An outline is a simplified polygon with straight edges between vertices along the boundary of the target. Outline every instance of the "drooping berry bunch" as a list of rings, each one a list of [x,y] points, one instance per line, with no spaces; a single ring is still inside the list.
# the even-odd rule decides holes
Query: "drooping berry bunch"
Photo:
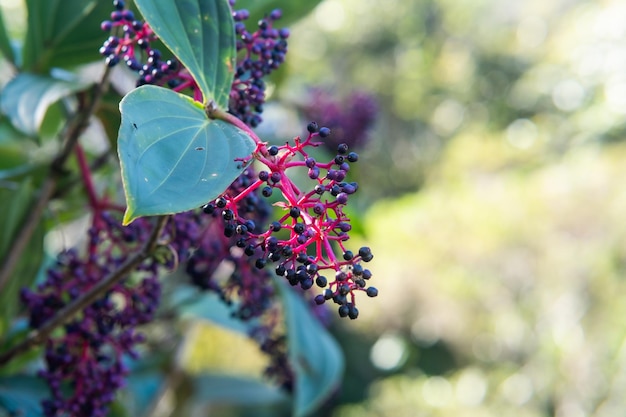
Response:
[[[270,379],[278,386],[288,392],[292,392],[294,385],[294,372],[288,357],[287,338],[281,325],[280,313],[275,308],[271,308],[266,312],[261,323],[254,327],[250,333],[250,337],[258,343],[260,349],[269,359],[269,363],[264,372],[266,377]]]
[[[64,326],[64,334],[48,339],[45,352],[46,370],[39,372],[51,388],[52,398],[42,401],[45,416],[69,415],[76,416],[105,416],[117,389],[121,386],[128,371],[122,361],[124,355],[136,356],[134,346],[144,339],[134,328],[152,319],[160,298],[160,285],[156,277],[157,263],[147,261],[142,267],[142,277],[136,285],[128,281],[117,284],[102,298],[87,307],[77,316]],[[47,271],[47,279],[34,291],[24,289],[20,296],[30,312],[30,326],[37,329],[62,308],[119,266],[125,259],[124,253],[119,251],[119,243],[134,245],[130,240],[144,238],[141,225],[147,230],[145,221],[132,226],[133,232],[119,229],[106,234],[104,230],[92,229],[91,244],[100,249],[82,257],[73,249],[60,254],[55,266]],[[69,387],[71,394],[65,395]],[[101,219],[109,225],[108,219]]]
[[[368,138],[368,131],[374,124],[378,110],[378,104],[372,95],[364,91],[354,91],[343,99],[339,99],[328,91],[320,88],[312,88],[306,103],[301,108],[302,114],[306,120],[315,120],[327,126],[333,131],[333,135],[324,142],[327,148],[332,151],[341,143],[347,143],[351,148],[362,147]]]
[[[287,39],[290,33],[287,28],[277,29],[273,27],[275,21],[282,17],[282,12],[278,9],[273,10],[270,14],[258,22],[258,28],[255,32],[250,33],[243,22],[249,18],[249,12],[245,9],[233,12],[235,22],[235,31],[238,37],[236,44],[238,55],[238,61],[234,80],[230,95],[229,112],[237,117],[250,127],[256,127],[261,121],[260,113],[262,113],[265,100],[266,85],[263,78],[278,68],[284,62],[287,49]]]
[[[203,211],[208,214],[209,222],[197,247],[188,261],[185,269],[193,284],[203,290],[208,290],[217,293],[223,301],[234,308],[232,315],[241,320],[259,319],[250,329],[249,336],[258,343],[260,350],[268,356],[269,364],[264,372],[267,377],[283,389],[292,391],[294,375],[288,360],[285,334],[276,306],[276,295],[270,271],[256,268],[254,258],[243,253],[241,240],[248,232],[259,233],[267,226],[271,211],[267,200],[260,196],[260,190],[253,185],[258,175],[251,165],[229,187],[223,194],[223,197],[234,198],[245,193],[243,198],[238,199],[236,204],[238,213],[245,214],[246,219],[245,223],[233,228],[223,226],[221,210],[225,200],[219,199],[205,206]],[[256,252],[261,256],[263,251],[259,248]]]
[[[293,144],[270,146],[260,142],[254,158],[266,167],[258,173],[258,178],[244,190],[235,196],[226,193],[205,206],[205,211],[210,213],[219,212],[224,222],[224,235],[238,237],[236,244],[246,255],[254,259],[255,268],[261,270],[273,264],[276,274],[285,277],[291,285],[307,290],[315,285],[326,290],[315,298],[317,305],[332,299],[339,307],[339,316],[355,319],[359,315],[355,303],[355,294],[361,290],[371,297],[377,296],[377,289],[366,285],[372,274],[368,269],[363,268],[362,263],[372,261],[373,255],[368,247],[362,247],[356,254],[344,247],[351,229],[350,220],[343,210],[350,197],[359,188],[357,183],[345,181],[351,163],[358,162],[358,154],[349,151],[347,145],[339,144],[334,160],[322,164],[307,154],[307,148],[319,146],[322,142],[317,140],[330,136],[330,130],[325,127],[319,128],[316,123],[310,123],[307,128],[309,133],[305,141],[296,136]],[[258,188],[264,197],[270,197],[275,191],[279,192],[284,200],[274,203],[286,212],[263,232],[255,231],[256,227],[249,227],[250,221],[240,209],[240,202]],[[313,185],[310,189],[302,190],[292,181],[290,174],[293,169],[305,169]]]
[[[215,206],[209,205],[204,207],[204,212],[212,215],[202,238],[197,243],[197,247],[186,266],[186,271],[195,285],[202,289],[211,290],[219,294],[224,301],[237,307],[233,314],[244,321],[262,315],[272,302],[274,292],[269,273],[255,269],[253,264],[236,246],[241,234],[250,231],[256,232],[259,225],[267,224],[270,213],[270,206],[257,192],[249,191],[245,197],[237,202],[238,211],[247,215],[247,222],[234,229],[224,229]],[[224,194],[234,197],[247,190],[256,177],[255,171],[250,167],[228,187]],[[228,270],[229,274],[219,274],[219,266],[225,264],[229,267],[221,270]]]
[[[160,301],[161,287],[158,277],[165,268],[174,266],[171,261],[162,265],[154,258],[149,258],[141,264],[132,276],[117,283],[99,299],[85,308],[63,327],[63,331],[47,340],[45,354],[46,369],[40,372],[40,376],[48,383],[53,397],[42,402],[45,416],[105,416],[116,392],[124,383],[128,370],[123,361],[124,356],[137,357],[136,345],[144,340],[143,335],[137,331],[137,327],[152,321]],[[37,329],[60,310],[118,268],[148,239],[151,227],[148,220],[141,218],[128,227],[123,227],[119,218],[103,212],[95,219],[89,233],[90,238],[87,253],[81,254],[73,248],[60,254],[55,265],[47,271],[46,280],[34,290],[22,289],[21,298],[29,311],[30,327]],[[173,217],[169,231],[162,236],[167,242],[174,259],[185,259],[190,253],[191,243],[199,237],[201,218],[192,212]]]
[[[266,86],[263,78],[278,68],[284,62],[287,48],[288,29],[277,29],[272,26],[283,15],[279,9],[273,10],[269,15],[258,22],[258,29],[250,34],[243,22],[249,18],[249,12],[245,9],[232,12],[237,37],[236,48],[238,56],[235,77],[231,89],[229,103],[229,112],[251,127],[255,127],[261,122]],[[163,59],[161,52],[150,45],[158,38],[147,23],[136,19],[133,12],[127,9],[124,0],[113,0],[114,10],[111,14],[111,19],[102,22],[101,27],[105,32],[120,28],[122,32],[121,36],[113,34],[106,40],[100,50],[100,54],[106,58],[107,65],[112,67],[123,61],[129,69],[139,74],[137,85],[152,84],[168,87],[177,92],[189,91],[194,100],[203,101],[202,93],[193,78],[180,62],[174,59]],[[234,7],[235,1],[228,2]]]

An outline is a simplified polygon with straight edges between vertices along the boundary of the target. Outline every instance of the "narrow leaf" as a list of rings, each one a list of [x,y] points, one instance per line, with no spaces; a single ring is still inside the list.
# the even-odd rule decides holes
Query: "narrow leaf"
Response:
[[[145,85],[130,92],[120,103],[122,118],[118,142],[118,150],[127,205],[124,221],[125,225],[140,216],[171,214],[197,208],[222,193],[241,173],[245,167],[240,159],[249,157],[256,147],[253,140],[241,130],[226,122],[208,119],[200,105],[188,97],[160,87]]]
[[[8,60],[13,63],[15,63],[15,58],[12,46],[11,45],[10,39],[6,30],[2,10],[0,7],[0,53]]]
[[[312,314],[309,307],[302,298],[281,281],[277,281],[280,289],[286,320],[290,364],[295,372],[295,385],[293,409],[294,416],[301,417],[309,415],[322,405],[337,387],[342,377],[344,366],[344,359],[338,344],[328,332]]]
[[[235,59],[236,55],[234,25],[228,0],[176,0],[170,1],[136,0],[137,5],[142,14],[153,30],[163,42],[190,72],[203,94],[205,103],[213,100],[220,109],[227,109],[230,89],[234,77]]]
[[[0,110],[9,117],[12,123],[17,129],[30,136],[36,136],[39,130],[49,107],[63,97],[68,96],[87,87],[84,83],[66,81],[44,76],[22,73],[10,81],[5,87],[0,98]]]
[[[59,48],[84,41],[91,38],[92,33],[97,33],[99,26],[94,27],[93,31],[76,30],[81,22],[96,8],[97,0],[27,0],[28,20],[27,32],[23,50],[23,68],[35,72],[44,72],[50,68]],[[90,54],[91,61],[99,58],[95,48],[93,54]],[[56,60],[62,66],[63,60]],[[101,14],[98,19],[103,19]],[[71,54],[68,58],[72,58]]]
[[[11,248],[11,245],[27,219],[34,200],[34,191],[31,181],[28,179],[19,183],[5,182],[10,187],[0,187],[0,228],[4,232],[0,233],[0,259],[5,260]],[[18,263],[14,274],[0,293],[0,321],[5,321],[5,325],[10,323],[19,310],[19,292],[22,287],[31,285],[36,277],[43,258],[43,244],[44,232],[43,225],[39,224],[36,229]],[[0,329],[0,337],[4,331]]]

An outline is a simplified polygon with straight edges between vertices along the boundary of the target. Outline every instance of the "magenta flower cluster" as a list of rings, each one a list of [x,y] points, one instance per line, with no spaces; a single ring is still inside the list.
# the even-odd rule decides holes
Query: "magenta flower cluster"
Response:
[[[205,212],[212,213],[218,210],[224,222],[224,234],[229,237],[238,236],[236,244],[246,255],[253,257],[256,268],[261,270],[273,264],[277,275],[285,277],[291,285],[307,290],[315,285],[326,290],[314,299],[319,305],[330,299],[339,305],[338,311],[340,316],[355,319],[358,315],[355,300],[356,292],[363,292],[372,297],[378,293],[374,287],[368,287],[367,282],[373,274],[361,264],[373,260],[373,255],[368,247],[361,247],[356,254],[345,247],[352,227],[344,209],[350,198],[358,189],[358,183],[345,181],[351,164],[358,161],[358,154],[349,151],[347,145],[340,143],[333,161],[321,163],[307,153],[307,149],[319,146],[331,134],[327,127],[319,128],[315,122],[307,126],[308,136],[303,140],[297,136],[293,144],[287,143],[281,146],[269,146],[260,142],[253,157],[267,168],[258,172],[258,178],[235,197],[226,193],[204,207]],[[239,208],[239,203],[257,189],[265,198],[269,198],[277,191],[282,199],[274,203],[285,213],[261,232],[256,231],[256,225]],[[291,170],[305,170],[311,183],[308,189],[300,189],[291,178],[295,177]]]

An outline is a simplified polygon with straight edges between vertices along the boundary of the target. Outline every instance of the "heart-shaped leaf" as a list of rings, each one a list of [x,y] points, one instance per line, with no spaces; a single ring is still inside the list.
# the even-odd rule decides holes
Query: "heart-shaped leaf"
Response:
[[[239,160],[250,156],[255,148],[255,143],[245,132],[226,122],[208,119],[201,105],[188,97],[160,87],[145,85],[132,91],[122,99],[120,106],[122,121],[119,133],[118,149],[127,204],[124,225],[141,216],[171,214],[196,208],[221,194],[240,174],[246,166]]]
[[[230,90],[234,76],[236,55],[234,25],[228,0],[174,0],[170,1],[136,0],[138,8],[155,33],[190,72],[203,94],[205,104],[212,100],[222,109],[227,109]]]
[[[344,359],[339,345],[313,315],[301,296],[297,294],[282,281],[277,280],[285,312],[287,330],[289,357],[290,363],[295,372],[295,385],[293,409],[293,416],[300,417],[309,415],[323,404],[337,387],[342,377],[344,368]]]
[[[0,98],[0,110],[8,116],[15,128],[30,136],[36,136],[39,130],[49,107],[63,97],[67,96],[85,88],[87,84],[56,79],[51,77],[22,73],[10,81],[5,87]]]

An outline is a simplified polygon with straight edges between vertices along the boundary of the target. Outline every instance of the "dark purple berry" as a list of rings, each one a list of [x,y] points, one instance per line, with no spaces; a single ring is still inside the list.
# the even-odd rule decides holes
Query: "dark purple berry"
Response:
[[[378,294],[378,290],[374,287],[369,287],[368,289],[367,287],[366,294],[370,297],[376,297]]]
[[[319,129],[319,135],[321,138],[325,138],[329,136],[331,132],[329,128],[325,127],[323,127]]]
[[[296,219],[300,217],[301,212],[299,208],[297,207],[292,207],[289,213],[292,218]]]

